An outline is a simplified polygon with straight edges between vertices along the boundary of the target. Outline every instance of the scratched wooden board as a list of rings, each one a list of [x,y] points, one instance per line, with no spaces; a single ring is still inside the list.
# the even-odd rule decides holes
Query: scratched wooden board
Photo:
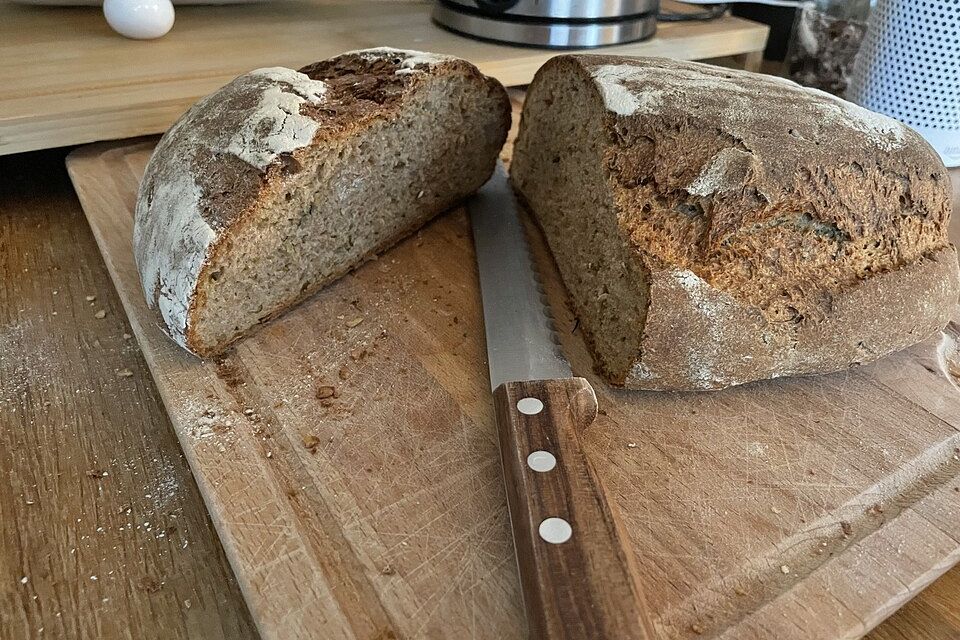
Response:
[[[73,182],[258,627],[265,638],[521,638],[524,627],[488,387],[479,292],[467,217],[462,210],[452,212],[249,338],[218,362],[197,360],[166,339],[141,293],[131,250],[132,211],[138,181],[154,142],[91,146],[74,152],[68,163]],[[861,636],[960,559],[960,393],[943,371],[940,336],[872,365],[824,377],[763,382],[714,393],[672,394],[614,391],[590,373],[589,358],[540,239],[533,242],[573,370],[593,380],[602,410],[584,443],[624,516],[659,632],[669,638],[852,638]],[[956,347],[943,341],[948,370]]]

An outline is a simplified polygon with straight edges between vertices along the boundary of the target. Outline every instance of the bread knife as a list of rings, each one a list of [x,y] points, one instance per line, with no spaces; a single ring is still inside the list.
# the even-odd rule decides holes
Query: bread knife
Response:
[[[580,432],[594,421],[599,410],[594,390],[586,379],[574,376],[556,341],[548,305],[540,285],[504,167],[499,162],[492,177],[468,202],[479,271],[488,358],[508,506],[530,637],[538,639],[652,639],[653,635],[632,555],[611,503],[607,502],[599,477],[580,445]]]

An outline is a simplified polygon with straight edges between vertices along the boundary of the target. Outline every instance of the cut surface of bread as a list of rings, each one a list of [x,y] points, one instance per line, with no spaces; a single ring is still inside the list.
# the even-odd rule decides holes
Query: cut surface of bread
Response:
[[[594,354],[596,366],[613,384],[642,389],[716,389],[764,378],[835,371],[873,360],[919,341],[944,325],[959,293],[956,254],[946,237],[950,205],[948,176],[934,151],[915,133],[896,122],[825,94],[776,78],[693,63],[605,56],[558,56],[541,68],[528,91],[510,173],[515,189],[543,231]]]
[[[383,48],[349,53],[296,71],[280,68],[257,70],[240,77],[193,107],[164,136],[150,161],[139,194],[135,230],[135,249],[147,300],[156,303],[173,339],[200,356],[215,355],[247,332],[388,247],[478,188],[490,175],[509,126],[510,109],[504,88],[464,61],[451,57]]]

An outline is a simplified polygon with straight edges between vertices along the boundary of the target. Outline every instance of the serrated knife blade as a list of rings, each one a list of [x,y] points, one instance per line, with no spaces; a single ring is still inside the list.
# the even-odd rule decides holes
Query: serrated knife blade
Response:
[[[575,376],[556,344],[552,321],[504,167],[498,163],[493,176],[467,204],[471,218],[480,280],[489,367],[504,478],[515,549],[530,637],[539,640],[652,640],[653,632],[634,563],[613,505],[609,505],[599,476],[582,447],[578,434],[596,419],[599,404],[588,380]]]
[[[505,382],[573,377],[570,365],[559,351],[550,314],[518,213],[517,204],[502,163],[498,162],[493,175],[468,203],[479,270],[491,387],[495,389]]]

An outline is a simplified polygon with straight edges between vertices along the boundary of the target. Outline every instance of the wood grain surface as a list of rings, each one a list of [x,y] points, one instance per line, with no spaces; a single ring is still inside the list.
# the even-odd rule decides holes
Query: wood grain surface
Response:
[[[40,638],[168,638],[245,639],[257,635],[150,376],[64,170],[62,152],[0,158],[0,639],[9,640]]]
[[[58,323],[54,327],[34,322],[28,326],[18,347],[26,354],[47,346],[53,334],[66,348],[48,351],[53,357],[74,363],[60,370],[59,384],[48,392],[51,404],[65,407],[61,416],[76,428],[70,445],[92,459],[171,460],[179,496],[177,506],[191,515],[192,541],[177,557],[176,567],[195,566],[177,588],[210,595],[219,606],[201,606],[190,596],[190,606],[146,582],[147,589],[118,588],[114,594],[102,595],[101,574],[117,576],[116,586],[138,581],[137,570],[161,558],[156,532],[143,527],[128,530],[124,556],[118,556],[112,539],[88,536],[86,552],[70,554],[69,532],[78,516],[83,522],[101,513],[126,512],[130,493],[168,476],[162,466],[142,465],[136,475],[113,475],[114,490],[101,493],[96,500],[81,500],[67,491],[59,503],[47,503],[39,517],[15,510],[19,502],[27,506],[18,477],[44,478],[57,468],[66,469],[59,448],[42,446],[13,462],[9,452],[1,456],[0,511],[0,579],[0,638],[91,637],[96,629],[119,632],[113,637],[143,638],[254,637],[239,590],[229,587],[232,581],[198,492],[181,457],[180,447],[137,348],[125,358],[132,373],[128,382],[155,399],[141,404],[130,417],[127,406],[118,407],[118,393],[87,393],[82,403],[74,401],[75,390],[111,366],[97,347],[128,329],[120,303],[63,168],[63,150],[0,159],[0,241],[5,309],[9,300],[28,301],[52,314],[36,297],[38,291],[54,290],[52,278],[56,277]],[[960,637],[960,568],[954,568],[919,594],[867,636],[871,640],[955,640]],[[23,401],[15,390],[19,377],[9,373],[19,366],[19,356],[0,358],[0,430],[6,452],[19,450],[6,444],[21,435],[25,424],[48,435],[61,421]],[[71,565],[54,564],[43,599],[20,593],[23,566],[68,554]],[[97,324],[84,321],[90,305],[85,298],[94,290],[109,315]],[[8,269],[13,256],[31,252],[32,273]],[[953,170],[956,203],[960,206],[960,170]],[[132,422],[150,425],[147,438],[128,426]],[[98,379],[109,389],[120,389],[121,380]],[[953,239],[960,240],[960,216],[954,218]],[[52,242],[42,251],[34,250],[49,238]],[[29,540],[28,550],[14,540]],[[217,636],[216,625],[230,631]],[[8,327],[11,318],[5,314],[3,326]],[[203,619],[202,635],[196,620]]]
[[[153,142],[128,145],[101,145],[78,151],[69,160],[72,178],[254,618],[265,638],[296,637],[519,637],[523,628],[484,362],[479,300],[467,221],[461,210],[450,213],[245,341],[223,360],[201,363],[165,338],[140,294],[129,243],[135,187]],[[533,238],[573,371],[591,379],[602,411],[583,443],[622,513],[659,633],[671,638],[858,638],[960,559],[958,471],[960,395],[937,361],[939,337],[875,364],[832,376],[764,382],[712,394],[631,393],[610,389],[591,374],[588,356],[542,243]]]
[[[583,433],[592,426],[598,414],[597,398],[589,382],[583,378],[573,377],[565,379],[505,382],[493,392],[499,438],[500,456],[529,633],[532,640],[651,640],[655,637],[633,556],[619,517],[581,443]],[[559,519],[572,530],[567,540],[545,538],[539,528],[549,521]],[[531,455],[553,455],[552,467],[537,468],[528,461]],[[523,402],[540,401],[540,405],[520,410]]]
[[[385,45],[454,54],[476,63],[481,70],[508,85],[528,84],[537,68],[557,52],[549,50],[506,46],[459,37],[430,23],[430,2],[287,1],[224,6],[177,7],[176,24],[167,36],[150,42],[125,39],[109,29],[98,8],[63,8],[22,6],[0,1],[0,145],[0,154],[163,132],[190,104],[242,73],[258,67],[281,65],[295,68],[348,50]],[[648,41],[606,48],[604,52],[695,59],[757,52],[765,47],[768,27],[729,16],[710,22],[660,24],[656,37]]]

